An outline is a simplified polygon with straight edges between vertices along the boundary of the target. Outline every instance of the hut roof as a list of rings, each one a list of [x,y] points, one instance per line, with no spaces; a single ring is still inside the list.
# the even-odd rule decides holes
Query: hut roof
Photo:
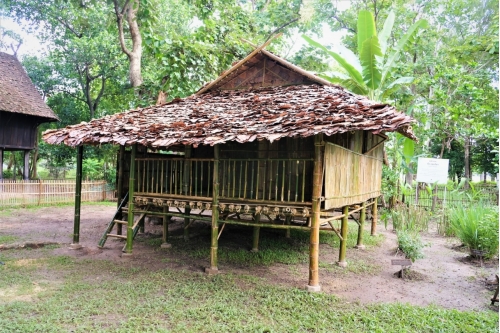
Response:
[[[60,120],[57,116],[44,102],[36,88],[20,63],[14,56],[0,52],[0,111],[10,112],[43,118],[48,122]]]
[[[397,131],[412,139],[416,139],[411,128],[414,119],[397,111],[393,106],[373,102],[364,97],[353,94],[340,87],[313,84],[275,87],[268,87],[246,90],[229,90],[223,91],[213,90],[181,99],[176,99],[166,104],[139,109],[113,115],[56,130],[48,130],[42,135],[45,141],[52,144],[63,143],[70,146],[110,143],[121,145],[131,145],[136,143],[153,148],[163,148],[182,145],[211,145],[234,141],[242,143],[256,140],[266,140],[273,141],[285,137],[306,137],[321,133],[328,135],[356,130],[364,130],[376,133]]]

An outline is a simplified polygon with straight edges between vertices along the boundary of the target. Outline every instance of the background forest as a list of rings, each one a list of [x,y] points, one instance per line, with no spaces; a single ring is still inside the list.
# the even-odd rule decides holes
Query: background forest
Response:
[[[359,46],[358,15],[362,9],[372,13],[380,39],[384,36],[383,53],[377,54],[385,65],[381,70],[387,82],[399,83],[385,86],[378,94],[369,97],[391,103],[419,121],[414,129],[419,140],[413,149],[404,145],[401,137],[393,135],[387,147],[386,190],[394,189],[399,175],[408,174],[407,181],[415,170],[417,156],[450,158],[450,178],[457,181],[462,177],[471,178],[472,172],[498,174],[498,2],[490,0],[425,0],[399,1],[365,0],[345,1],[323,0],[305,1],[295,0],[267,1],[199,0],[193,1],[171,0],[46,0],[4,0],[0,5],[0,16],[14,19],[40,40],[46,51],[28,53],[19,57],[32,80],[53,110],[58,114],[62,122],[43,125],[38,131],[64,126],[155,103],[160,94],[169,100],[190,95],[248,53],[252,48],[244,39],[260,45],[279,31],[284,36],[274,40],[268,49],[300,67],[318,73],[355,91],[348,83],[349,75],[345,63],[356,65]],[[52,146],[40,141],[37,150],[32,155],[48,173],[42,176],[53,178],[62,177],[72,168],[75,157],[74,149],[64,146]],[[103,146],[87,150],[84,168],[87,177],[114,180],[115,147]],[[21,47],[27,47],[17,32],[0,25],[0,51],[16,54]],[[21,155],[8,154],[6,176],[16,174],[16,165],[21,163]],[[418,22],[423,22],[410,40],[404,40],[406,34]],[[41,177],[34,162],[31,178]],[[393,23],[393,30],[387,29],[388,21]],[[332,52],[340,56],[341,60],[332,56]],[[332,36],[342,36],[341,42]]]

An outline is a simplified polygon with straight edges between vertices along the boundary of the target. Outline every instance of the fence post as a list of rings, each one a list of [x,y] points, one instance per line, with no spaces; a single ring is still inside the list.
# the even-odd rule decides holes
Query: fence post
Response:
[[[38,199],[38,206],[42,205],[41,204],[42,190],[43,185],[42,182],[42,181],[43,180],[39,179],[39,184]]]
[[[105,201],[106,199],[106,182],[104,179],[102,182],[102,201]]]

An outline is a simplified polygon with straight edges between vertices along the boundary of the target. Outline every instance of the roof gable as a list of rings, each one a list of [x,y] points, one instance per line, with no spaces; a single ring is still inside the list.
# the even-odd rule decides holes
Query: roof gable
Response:
[[[9,112],[44,118],[48,121],[55,121],[59,120],[57,116],[45,103],[36,88],[20,63],[14,56],[0,52],[0,111]]]
[[[300,68],[264,49],[266,43],[256,49],[240,61],[236,63],[229,69],[225,71],[215,80],[202,87],[196,94],[202,94],[208,92],[220,90],[245,90],[266,87],[274,87],[294,85],[306,85],[315,84],[331,86],[331,83],[315,75]]]

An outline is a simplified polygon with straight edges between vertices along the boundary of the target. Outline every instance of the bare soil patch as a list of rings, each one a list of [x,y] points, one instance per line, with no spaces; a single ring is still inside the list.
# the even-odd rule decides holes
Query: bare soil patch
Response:
[[[406,279],[401,279],[394,275],[402,267],[391,265],[391,259],[396,258],[396,234],[380,225],[378,231],[384,240],[380,246],[367,248],[363,250],[351,248],[347,252],[348,268],[337,267],[335,263],[338,259],[338,250],[323,243],[320,247],[320,282],[322,292],[336,295],[349,302],[376,303],[400,302],[423,306],[433,304],[446,308],[465,310],[498,309],[498,305],[489,306],[496,285],[492,282],[498,272],[498,259],[481,263],[456,247],[460,245],[457,240],[442,237],[433,232],[423,234],[423,241],[430,245],[424,249],[425,257],[412,264],[410,272],[405,272]],[[16,239],[9,244],[22,244],[57,243],[63,246],[53,250],[55,254],[98,260],[111,260],[127,266],[143,266],[152,269],[181,269],[200,272],[209,264],[208,258],[194,259],[174,250],[160,249],[158,244],[161,237],[161,226],[146,224],[146,233],[138,235],[134,243],[133,258],[122,257],[123,240],[108,239],[104,249],[99,249],[97,245],[116,208],[108,205],[83,205],[81,214],[80,250],[72,250],[67,247],[72,241],[74,208],[70,206],[12,210],[8,213],[0,211],[0,236],[12,236]],[[219,265],[221,274],[248,274],[266,279],[269,283],[302,288],[307,284],[308,263],[294,265],[276,264],[269,266]],[[219,246],[224,246],[226,240],[233,238],[244,248],[251,249],[251,228],[230,228],[225,230]],[[208,224],[194,223],[190,243],[209,236],[210,230]],[[181,236],[182,220],[175,220],[170,229],[172,237]],[[282,233],[276,233],[276,237],[283,237]],[[249,235],[244,239],[240,238],[245,234]]]

